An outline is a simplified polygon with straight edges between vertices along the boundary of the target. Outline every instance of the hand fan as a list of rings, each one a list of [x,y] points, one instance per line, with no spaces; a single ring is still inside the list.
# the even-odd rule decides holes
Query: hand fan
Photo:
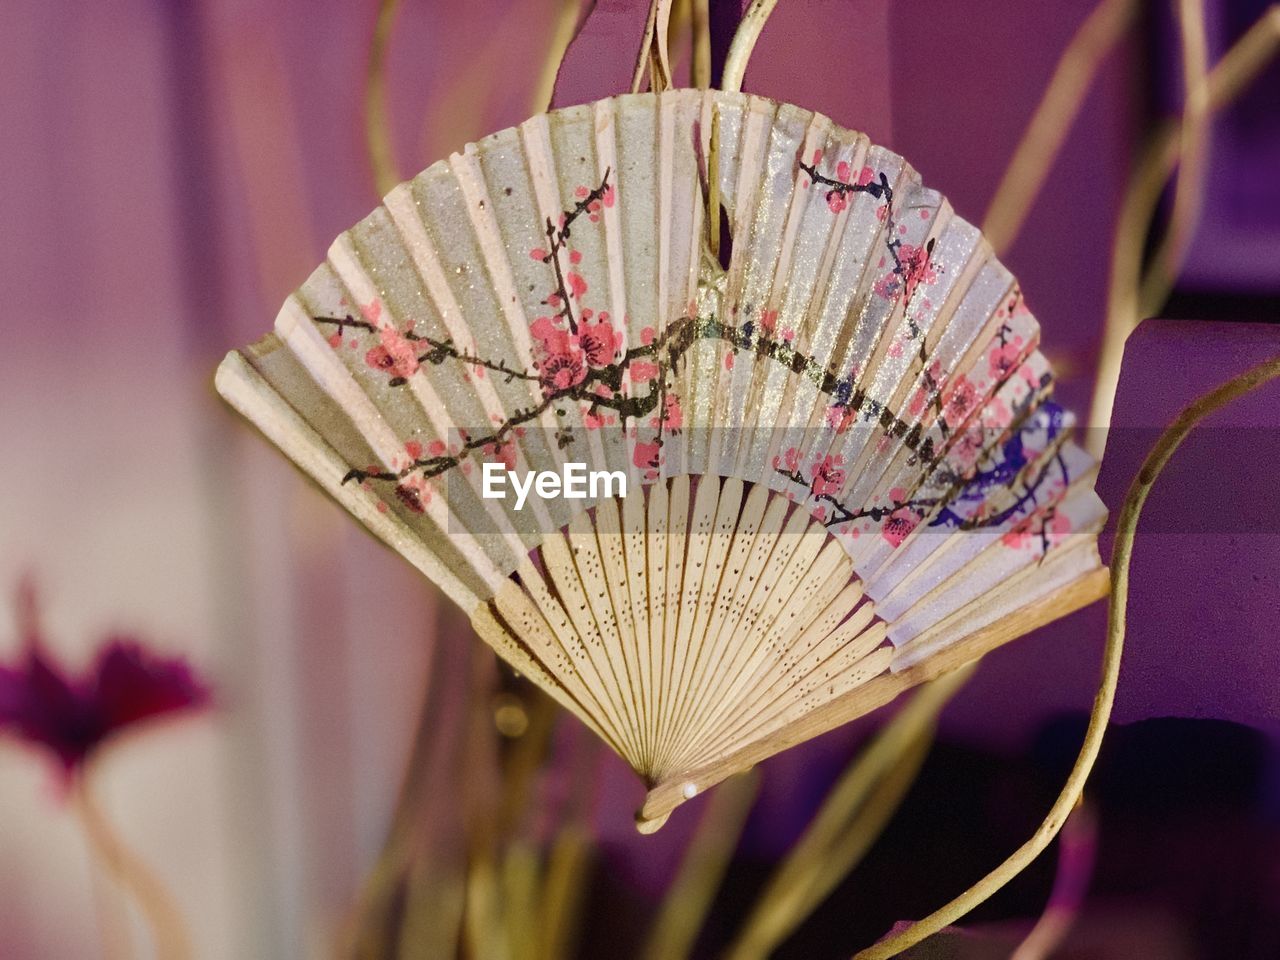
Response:
[[[684,90],[625,96],[541,115],[468,147],[389,192],[383,205],[333,243],[327,259],[283,306],[271,335],[222,362],[217,389],[330,494],[464,608],[493,649],[601,736],[650,786],[639,826],[654,830],[676,805],[740,769],[868,711],[915,685],[1103,595],[1107,583],[1095,543],[1106,512],[1092,489],[1096,465],[1070,439],[1072,417],[1051,401],[1052,379],[1020,290],[980,235],[896,155],[810,111],[738,93]]]

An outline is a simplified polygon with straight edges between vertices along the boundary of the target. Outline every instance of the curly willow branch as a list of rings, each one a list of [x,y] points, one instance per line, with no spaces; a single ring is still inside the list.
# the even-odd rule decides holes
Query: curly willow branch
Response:
[[[366,143],[376,188],[380,196],[385,196],[401,180],[396,171],[391,142],[387,100],[386,56],[400,0],[381,0],[371,41],[366,81],[365,104],[365,123]]]
[[[1130,487],[1118,518],[1112,564],[1108,624],[1100,687],[1093,706],[1081,750],[1063,788],[1040,827],[1028,841],[998,867],[950,903],[906,929],[856,954],[852,960],[889,960],[975,909],[1022,872],[1054,839],[1075,806],[1097,758],[1114,703],[1124,643],[1130,567],[1138,521],[1152,487],[1178,447],[1202,419],[1236,399],[1280,376],[1280,354],[1227,382],[1192,402],[1157,440]]]
[[[649,74],[650,88],[653,92],[661,92],[671,86],[671,69],[667,38],[673,0],[651,0],[645,32],[634,68],[631,91],[638,94],[642,90],[646,70]]]
[[[161,960],[189,960],[192,952],[184,921],[170,892],[154,872],[128,847],[101,808],[89,783],[90,771],[85,771],[73,794],[74,807],[80,818],[94,855],[110,876],[133,896],[151,931],[156,955]]]
[[[917,689],[906,705],[889,720],[865,749],[861,750],[827,795],[820,809],[769,881],[725,956],[726,960],[764,960],[800,926],[854,868],[879,837],[913,784],[931,747],[940,713],[973,675],[979,661],[973,661]]]
[[[531,97],[532,112],[539,113],[550,109],[559,70],[568,48],[578,28],[581,14],[581,0],[555,0],[556,10],[552,17],[553,25],[546,55]]]
[[[1178,175],[1174,189],[1172,206],[1165,232],[1152,258],[1152,264],[1143,283],[1139,303],[1150,298],[1162,275],[1176,276],[1185,260],[1203,204],[1205,172],[1210,133],[1211,104],[1208,83],[1208,58],[1204,0],[1179,0],[1177,5],[1181,38],[1185,94],[1178,148]]]
[[[761,33],[778,0],[752,0],[751,5],[743,15],[729,48],[722,73],[721,88],[728,92],[740,92],[750,56]]]
[[[1176,120],[1159,127],[1144,150],[1126,188],[1113,239],[1102,347],[1098,362],[1089,419],[1091,427],[1109,423],[1125,340],[1140,319],[1158,310],[1172,288],[1178,265],[1165,258],[1154,259],[1145,277],[1142,265],[1145,242],[1165,186],[1179,164],[1182,124]],[[1207,106],[1210,115],[1224,108],[1243,92],[1280,51],[1280,4],[1273,4],[1206,74]],[[1088,431],[1085,443],[1096,456],[1103,431]]]
[[[1140,7],[1136,0],[1102,0],[1084,20],[1062,55],[1046,90],[991,200],[982,226],[984,234],[998,255],[1005,253],[1017,237],[1104,60],[1133,23]]]

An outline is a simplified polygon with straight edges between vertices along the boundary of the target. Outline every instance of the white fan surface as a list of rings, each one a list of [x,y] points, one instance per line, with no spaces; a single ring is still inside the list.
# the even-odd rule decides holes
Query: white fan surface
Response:
[[[616,98],[539,116],[468,147],[393,190],[378,209],[334,242],[325,261],[281,309],[273,334],[222,363],[218,389],[311,476],[466,610],[487,642],[603,737],[652,787],[642,817],[659,824],[672,807],[727,775],[888,700],[899,691],[1097,598],[1106,588],[1095,540],[1106,514],[1092,487],[1097,465],[1071,441],[1072,417],[1051,401],[1052,377],[1018,286],[981,237],[898,156],[812,112],[751,96],[697,90]],[[600,487],[587,498],[484,496],[486,461],[515,472],[563,473],[566,462],[626,475],[628,496]],[[706,220],[709,174],[719,182],[726,266],[710,253]],[[709,162],[711,127],[719,125],[719,162]]]

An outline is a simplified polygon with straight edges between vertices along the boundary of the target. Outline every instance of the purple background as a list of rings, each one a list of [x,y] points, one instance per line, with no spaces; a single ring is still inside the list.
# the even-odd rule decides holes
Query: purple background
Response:
[[[0,592],[33,567],[45,585],[56,653],[81,664],[104,626],[124,625],[194,658],[217,682],[222,713],[122,748],[104,771],[104,800],[124,831],[176,892],[203,958],[287,957],[330,938],[383,839],[434,649],[464,650],[474,641],[405,564],[375,545],[220,406],[209,383],[221,353],[258,336],[335,237],[377,202],[363,143],[362,84],[375,5],[334,0],[123,0],[110,4],[13,0],[0,30],[0,269],[7,309],[0,349],[0,442],[7,481],[0,490]],[[782,0],[760,43],[745,88],[819,109],[901,151],[965,218],[978,222],[1063,47],[1093,3],[1028,4],[1019,0]],[[1275,390],[1228,413],[1179,459],[1151,503],[1149,522],[1164,528],[1220,510],[1236,527],[1144,535],[1136,552],[1130,636],[1117,715],[1124,721],[1168,714],[1270,724],[1277,718],[1276,531],[1240,534],[1238,518],[1275,505],[1276,443],[1261,431],[1246,445],[1232,425],[1280,426]],[[1042,812],[1079,735],[1044,723],[1088,708],[1096,683],[1104,614],[1100,605],[997,652],[947,712],[939,755],[864,886],[835,895],[827,945],[874,934],[953,895],[1022,839]],[[1163,79],[1147,65],[1163,40],[1146,22],[1104,67],[1018,243],[1007,257],[1040,321],[1065,403],[1080,410],[1087,401],[1102,319],[1110,235],[1131,160]],[[1212,742],[1198,754],[1176,730],[1124,750],[1124,730],[1103,792],[1157,743],[1173,743],[1190,779],[1161,789],[1188,802],[1177,811],[1111,804],[1106,855],[1127,922],[1189,940],[1191,922],[1254,930],[1245,908],[1280,915],[1270,876],[1279,847],[1245,780],[1237,807],[1201,807],[1195,781],[1230,779],[1209,761],[1225,755],[1243,776],[1261,763]],[[470,140],[524,119],[551,25],[552,0],[403,3],[388,74],[395,153],[405,176]],[[0,756],[0,956],[100,956],[93,879],[74,823],[29,753],[4,744]],[[1210,205],[1193,257],[1195,292],[1180,291],[1168,311],[1202,320],[1275,319],[1280,277],[1274,155],[1240,138],[1267,119],[1255,101],[1220,122],[1214,177],[1250,187]],[[1161,427],[1189,397],[1277,348],[1276,328],[1199,323],[1146,326],[1130,345],[1115,416],[1128,427]],[[631,773],[607,757],[593,767],[604,868],[595,905],[617,945],[670,877],[703,802],[696,801],[656,837],[640,841],[630,820],[642,792]],[[878,717],[854,724],[763,764],[763,790],[734,875],[745,891],[722,907],[729,923]],[[601,0],[561,74],[560,103],[617,92],[629,81],[641,3]],[[1100,490],[1114,507],[1152,432],[1127,432],[1105,466]],[[1046,865],[999,908],[1005,917],[1033,914],[1047,891]],[[1249,281],[1211,266],[1225,239]],[[1272,958],[1261,940],[1221,956]],[[1217,889],[1239,911],[1205,909]],[[1254,97],[1278,101],[1274,72]],[[715,4],[722,27],[734,4]]]

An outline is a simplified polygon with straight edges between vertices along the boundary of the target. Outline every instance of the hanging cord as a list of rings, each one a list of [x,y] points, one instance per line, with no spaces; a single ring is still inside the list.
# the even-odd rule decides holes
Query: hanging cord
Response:
[[[668,32],[673,0],[652,0],[644,35],[635,65],[631,89],[632,93],[642,92],[646,71],[649,75],[651,92],[659,93],[672,86],[668,39]]]
[[[1100,750],[1114,702],[1124,644],[1130,567],[1139,517],[1153,485],[1179,446],[1201,420],[1234,400],[1280,377],[1280,355],[1276,355],[1193,401],[1157,440],[1129,489],[1118,519],[1112,560],[1109,614],[1100,688],[1094,702],[1081,750],[1062,790],[1037,832],[1002,864],[950,903],[909,927],[856,954],[852,960],[888,960],[965,916],[1016,877],[1050,844],[1077,803]]]

